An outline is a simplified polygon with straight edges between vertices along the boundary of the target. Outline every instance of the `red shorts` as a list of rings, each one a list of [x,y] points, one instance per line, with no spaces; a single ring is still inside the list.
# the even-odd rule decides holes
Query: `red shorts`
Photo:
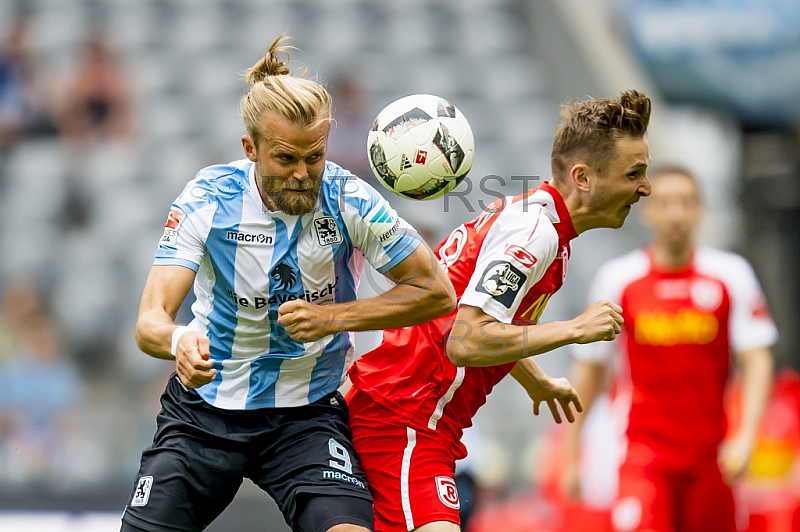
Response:
[[[430,522],[445,521],[460,524],[459,515],[460,504],[454,480],[455,460],[450,449],[452,444],[434,431],[427,430],[423,431],[409,427],[392,412],[375,402],[364,392],[353,388],[347,396],[353,440],[373,496],[376,532],[406,532]]]
[[[652,449],[642,443],[629,443],[625,460],[620,469],[618,498],[612,509],[612,519],[615,532],[628,532],[644,530],[658,532],[671,532],[676,529],[685,532],[736,532],[734,502],[731,489],[725,481],[715,460],[711,460],[688,467],[677,468],[666,464]]]

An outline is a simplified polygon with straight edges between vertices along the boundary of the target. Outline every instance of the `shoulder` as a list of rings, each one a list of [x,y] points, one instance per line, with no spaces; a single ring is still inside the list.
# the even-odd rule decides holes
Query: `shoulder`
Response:
[[[245,159],[225,164],[212,165],[201,169],[187,185],[178,200],[178,204],[201,203],[213,203],[225,198],[234,197],[242,194],[247,188],[249,184],[249,171],[252,163]]]
[[[552,242],[553,246],[558,246],[559,235],[556,226],[559,220],[555,210],[551,208],[552,201],[547,201],[552,199],[546,192],[539,191],[527,196],[506,197],[504,206],[492,228],[499,233],[524,233],[530,241],[538,240]]]
[[[324,178],[321,187],[321,193],[326,201],[332,206],[337,206],[340,211],[352,210],[358,212],[363,216],[378,204],[386,200],[370,185],[354,174],[331,161],[326,161]]]
[[[599,267],[595,275],[593,283],[594,287],[603,287],[608,294],[614,294],[613,298],[617,298],[617,293],[621,294],[624,291],[625,287],[646,276],[651,271],[651,264],[650,259],[645,250],[641,249],[637,249],[610,260]]]
[[[706,276],[718,279],[730,287],[740,286],[744,282],[748,280],[756,282],[755,274],[749,261],[737,253],[703,246],[695,249],[694,266],[697,272]]]
[[[723,268],[737,270],[749,270],[751,267],[749,262],[744,257],[737,253],[719,249],[704,246],[700,246],[695,251],[694,261],[697,268],[702,270],[711,271],[717,271]]]

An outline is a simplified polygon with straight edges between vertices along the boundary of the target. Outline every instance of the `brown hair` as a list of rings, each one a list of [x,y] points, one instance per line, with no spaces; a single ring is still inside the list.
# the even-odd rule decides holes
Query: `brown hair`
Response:
[[[579,157],[602,173],[611,157],[615,140],[622,137],[643,137],[647,131],[651,110],[650,98],[635,90],[621,92],[619,99],[591,99],[581,102],[574,101],[561,106],[561,121],[555,131],[551,162],[552,173],[554,178],[564,177],[575,157]]]
[[[256,144],[264,132],[260,131],[260,122],[265,112],[270,111],[277,112],[293,122],[310,126],[321,120],[330,120],[332,115],[330,95],[324,87],[318,83],[304,78],[305,70],[296,76],[291,75],[288,67],[290,47],[283,44],[289,38],[283,32],[271,45],[264,56],[246,71],[245,79],[252,87],[241,99],[240,110],[248,133]],[[285,56],[284,60],[279,55]]]

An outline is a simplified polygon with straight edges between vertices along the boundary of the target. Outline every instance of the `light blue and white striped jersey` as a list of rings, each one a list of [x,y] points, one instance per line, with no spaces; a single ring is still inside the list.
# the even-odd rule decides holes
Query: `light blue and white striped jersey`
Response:
[[[355,300],[365,258],[381,274],[402,261],[420,244],[415,232],[372,187],[332,162],[326,163],[316,210],[299,216],[269,211],[263,203],[256,185],[255,165],[247,159],[201,169],[173,204],[155,258],[154,265],[180,265],[196,270],[194,318],[188,326],[207,335],[217,374],[212,382],[196,390],[209,404],[226,409],[298,406],[313,402],[340,387],[353,357],[353,333],[336,333],[315,342],[303,343],[292,340],[277,321],[277,309],[283,302],[299,298],[319,305]]]

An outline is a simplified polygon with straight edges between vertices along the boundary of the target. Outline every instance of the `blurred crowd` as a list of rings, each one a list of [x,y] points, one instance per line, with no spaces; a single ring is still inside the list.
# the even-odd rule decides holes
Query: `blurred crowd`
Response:
[[[32,48],[31,20],[25,15],[17,15],[7,29],[0,51],[0,147],[6,150],[27,139],[51,136],[56,136],[69,143],[88,144],[98,141],[128,140],[133,136],[135,111],[130,84],[120,57],[116,53],[103,29],[98,28],[90,33],[67,72],[47,72]]]
[[[97,468],[89,465],[95,458],[102,465],[83,429],[80,413],[88,406],[87,377],[91,372],[72,347],[69,335],[52,309],[53,302],[46,292],[46,279],[20,272],[5,272],[0,284],[2,303],[0,310],[0,419],[0,481],[4,486],[42,483],[58,485],[97,474]],[[32,46],[31,19],[22,13],[5,25],[0,52],[0,194],[10,178],[7,174],[7,159],[16,146],[32,139],[51,138],[78,147],[111,138],[124,141],[132,136],[133,103],[121,62],[100,30],[89,35],[67,73],[44,70]],[[64,228],[80,228],[88,213],[81,200],[86,192],[76,188],[68,193],[60,218]]]

